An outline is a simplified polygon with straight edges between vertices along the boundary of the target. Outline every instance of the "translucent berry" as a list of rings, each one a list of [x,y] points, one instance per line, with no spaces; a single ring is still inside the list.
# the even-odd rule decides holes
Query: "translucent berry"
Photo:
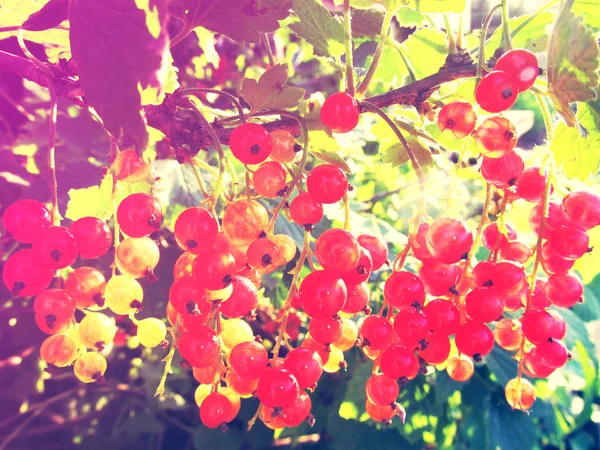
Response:
[[[308,193],[300,193],[290,202],[290,216],[294,222],[302,226],[313,225],[319,222],[323,216],[323,206]]]
[[[267,226],[269,220],[268,213],[265,207],[256,201],[243,198],[229,204],[225,209],[222,222],[224,233],[234,246],[245,246],[256,240]]]
[[[301,147],[296,143],[293,135],[289,131],[281,129],[282,130],[275,130],[271,132],[272,148],[270,156],[272,160],[281,163],[288,163],[293,161]]]
[[[300,391],[297,380],[291,372],[283,368],[269,368],[264,372],[259,381],[257,391],[257,396],[261,403],[274,408],[278,407],[285,408],[294,405],[299,395]]]
[[[372,260],[372,270],[374,271],[379,270],[388,259],[388,248],[386,243],[381,237],[364,234],[357,237],[360,246],[368,250]]]
[[[458,268],[455,266],[441,262],[435,259],[431,259],[423,263],[419,272],[419,276],[422,281],[426,291],[430,294],[436,296],[448,296],[454,294],[456,291],[456,284],[460,272]]]
[[[210,251],[205,253],[200,254],[194,262],[193,269],[193,275],[206,289],[213,290],[219,290],[228,287],[231,283],[236,273],[235,261],[232,255],[226,252],[214,251]]]
[[[495,63],[494,69],[512,74],[517,82],[519,92],[522,92],[530,88],[534,83],[539,73],[538,61],[533,53],[525,49],[511,49],[504,53]]]
[[[499,158],[490,158],[484,157],[481,167],[481,174],[486,181],[499,189],[506,189],[517,184],[524,171],[524,163],[522,159],[514,150]]]
[[[401,271],[392,273],[385,283],[384,288],[384,296],[387,302],[393,307],[401,310],[415,308],[413,307],[421,308],[425,300],[425,292],[423,283],[420,278],[409,272]]]
[[[304,311],[312,318],[320,318],[333,316],[341,310],[347,299],[347,289],[343,281],[327,271],[322,270],[312,272],[305,277],[300,286],[299,293],[299,301]]]
[[[51,217],[50,213],[43,203],[29,199],[24,199],[16,202],[7,207],[3,215],[2,219],[6,232],[10,233],[17,241],[24,243],[32,243],[38,239],[43,229],[51,226]]]
[[[545,175],[541,170],[540,167],[528,167],[523,173],[516,185],[516,192],[519,197],[530,202],[542,202],[543,196],[545,190],[547,177]]]
[[[412,379],[415,378],[418,373],[419,365],[418,361],[412,350],[409,349],[401,345],[391,345],[382,353],[380,363],[380,368],[384,375],[395,380],[402,378]]]
[[[485,120],[477,129],[475,133],[475,140],[476,146],[480,153],[487,158],[496,159],[505,155],[514,149],[518,140],[515,128],[509,120],[503,117],[495,116]]]
[[[527,339],[532,343],[537,344],[551,338],[555,332],[556,320],[551,314],[544,310],[529,310],[521,319],[523,335]]]
[[[348,180],[346,175],[339,166],[331,164],[323,164],[312,169],[308,176],[306,181],[308,192],[315,200],[323,204],[332,204],[342,200],[348,189]]]
[[[205,398],[200,406],[200,419],[205,426],[209,428],[217,428],[234,419],[236,414],[230,401],[226,396],[218,392],[212,392]]]
[[[96,259],[106,255],[112,244],[112,238],[111,231],[106,222],[94,217],[85,217],[76,221],[70,226],[69,230],[75,239],[78,252],[80,257],[86,259]]]
[[[460,312],[451,301],[443,299],[436,299],[427,303],[423,310],[423,314],[427,317],[427,321],[431,330],[435,333],[439,333],[448,336],[455,333],[460,323]]]
[[[342,323],[341,318],[335,316],[333,317],[327,317],[318,319],[314,318],[309,321],[309,331],[313,339],[320,343],[326,344],[330,344],[340,338],[342,333]]]
[[[95,352],[88,352],[80,356],[76,361],[74,367],[75,376],[83,383],[102,382],[104,378],[104,375],[107,369],[107,363],[105,358],[102,354]]]
[[[140,278],[147,277],[150,279],[154,278],[153,272],[160,259],[160,251],[156,242],[146,236],[142,238],[127,238],[120,243],[115,252],[115,260],[117,268],[124,274],[134,278]]]
[[[229,143],[230,148],[234,156],[240,161],[245,164],[258,164],[266,160],[272,152],[272,143],[271,136],[267,130],[262,125],[251,123],[243,123],[233,130],[230,136]]]
[[[180,213],[176,220],[174,227],[174,233],[177,243],[182,250],[195,254],[210,250],[215,243],[218,233],[218,224],[211,212],[203,208],[197,207],[193,207],[187,209]]]
[[[342,311],[348,314],[356,314],[364,310],[368,305],[370,295],[370,291],[368,286],[366,282],[354,285],[346,285],[347,289],[347,300],[342,309]]]
[[[112,343],[116,335],[117,329],[114,319],[107,316],[101,313],[89,313],[80,321],[78,329],[78,335],[81,343],[86,347],[96,349],[100,351],[104,350],[104,347]]]
[[[429,250],[435,258],[447,264],[452,264],[457,262],[466,257],[473,243],[473,237],[471,232],[462,221],[446,217],[437,220],[431,224],[427,232],[427,245]]]
[[[493,334],[489,327],[483,323],[470,320],[466,322],[458,328],[455,337],[455,342],[459,351],[464,354],[476,358],[484,356],[490,353],[494,345],[494,339]]]
[[[254,188],[258,194],[266,198],[275,198],[282,195],[286,182],[287,172],[284,166],[278,162],[270,161],[261,164],[252,175],[253,184]]]
[[[197,367],[202,368],[207,367],[214,363],[220,353],[220,349],[217,336],[213,330],[205,326],[194,328],[183,333],[179,339],[177,345],[182,357],[193,367]]]
[[[248,264],[257,270],[261,273],[266,274],[271,273],[279,267],[281,260],[281,251],[276,243],[272,239],[265,237],[256,240],[248,247],[246,255]]]
[[[360,246],[354,236],[350,233],[342,229],[336,228],[325,231],[317,240],[315,250],[316,257],[325,270],[341,274],[347,273],[352,270],[357,266],[360,255]]]
[[[121,202],[117,210],[117,218],[121,231],[130,237],[139,238],[149,235],[159,229],[162,221],[162,211],[158,202],[150,195],[143,193],[136,193],[128,196]]]
[[[513,226],[509,224],[505,224],[505,229],[503,233],[499,231],[497,221],[488,225],[484,230],[482,236],[482,241],[485,247],[491,250],[498,248],[502,245],[517,238],[517,233]]]
[[[142,320],[137,323],[137,336],[141,345],[147,348],[154,348],[160,345],[165,340],[167,332],[167,329],[163,321],[157,318],[150,317]]]
[[[312,388],[316,385],[323,372],[323,363],[321,358],[318,353],[310,348],[303,347],[299,347],[287,354],[284,361],[284,368],[286,369],[295,376],[301,389]]]
[[[232,349],[229,358],[231,367],[239,377],[245,380],[251,380],[259,378],[266,369],[269,361],[268,355],[266,349],[262,344],[255,341],[241,342]]]
[[[222,303],[220,309],[221,313],[230,318],[239,318],[247,315],[258,305],[258,292],[256,286],[247,278],[240,276],[235,276],[230,284],[233,288],[232,294],[226,302]]]
[[[504,307],[504,302],[501,293],[493,286],[489,286],[487,287],[478,287],[472,290],[466,297],[465,302],[466,310],[470,318],[478,322],[488,323],[497,320],[502,314]]]
[[[70,365],[75,359],[77,355],[78,349],[77,343],[73,337],[67,334],[56,334],[47,337],[41,345],[40,350],[40,357],[49,365],[60,367],[65,367]]]
[[[562,205],[562,209],[567,217],[571,220],[577,223],[585,229],[590,229],[595,227],[600,224],[600,197],[592,193],[581,191],[569,193],[563,200]]]
[[[583,285],[580,279],[574,275],[568,274],[554,274],[548,278],[545,288],[546,295],[549,301],[556,306],[566,308],[572,307],[583,300]]]
[[[561,259],[571,260],[575,260],[579,258],[589,251],[589,237],[585,230],[577,227],[563,226],[558,226],[548,236],[548,251],[552,253],[557,257]]]
[[[359,334],[362,340],[362,346],[369,346],[373,350],[385,350],[393,340],[394,333],[392,325],[388,319],[377,315],[371,315],[364,320],[360,328]]]
[[[131,278],[123,275],[112,276],[107,283],[105,289],[105,298],[106,304],[114,313],[122,315],[126,315],[132,312],[136,312],[142,308],[143,296],[143,289],[137,280]]]
[[[460,139],[465,137],[471,133],[475,127],[477,118],[474,110],[471,104],[463,101],[455,101],[446,105],[439,111],[437,124],[441,132],[450,132],[455,138]]]
[[[206,290],[202,285],[200,281],[192,277],[187,277],[174,281],[169,292],[169,302],[178,313],[184,315],[195,315],[199,313],[200,304],[201,305],[206,302]]]
[[[366,381],[366,394],[368,399],[376,405],[389,405],[394,402],[395,402],[400,392],[400,389],[396,380],[390,378],[383,374],[374,374]]]
[[[471,358],[462,354],[457,356],[453,356],[449,358],[446,366],[446,370],[448,375],[452,380],[460,382],[466,382],[473,376],[474,372],[474,364]]]
[[[426,315],[422,312],[416,309],[409,310],[401,310],[394,318],[393,327],[399,343],[409,348],[415,348],[428,334],[432,328]]]
[[[523,334],[520,323],[512,319],[502,319],[496,326],[494,333],[495,342],[502,348],[508,351],[514,351],[520,348],[523,338]]]
[[[486,111],[492,113],[496,113],[507,110],[515,104],[519,91],[517,80],[512,74],[498,70],[494,70],[484,77],[477,86],[475,93],[476,100],[480,107]]]
[[[418,355],[427,363],[433,365],[441,364],[447,360],[450,353],[451,347],[450,341],[448,336],[442,333],[434,333],[429,334],[424,345]]]
[[[24,297],[37,295],[50,285],[54,275],[53,270],[47,267],[42,261],[38,253],[30,249],[24,249],[18,251],[9,257],[4,264],[2,274],[4,284],[14,297]]]
[[[510,379],[505,387],[505,397],[510,406],[514,409],[525,411],[529,410],[535,401],[535,394],[533,385],[528,380],[521,378]]]
[[[342,278],[347,286],[359,284],[368,280],[370,275],[372,271],[373,264],[371,256],[369,252],[361,246],[359,248],[360,255],[357,263],[355,267],[350,271],[343,274]]]
[[[322,123],[326,126],[332,129],[333,132],[340,133],[346,133],[353,130],[357,125],[359,121],[360,113],[357,101],[350,95],[342,92],[338,92],[328,97],[323,104],[320,111],[320,118]]]
[[[48,267],[55,270],[61,269],[71,265],[77,259],[78,253],[76,241],[69,229],[59,226],[52,226],[44,229],[40,235],[39,239],[34,242],[33,248],[40,256],[43,263]]]

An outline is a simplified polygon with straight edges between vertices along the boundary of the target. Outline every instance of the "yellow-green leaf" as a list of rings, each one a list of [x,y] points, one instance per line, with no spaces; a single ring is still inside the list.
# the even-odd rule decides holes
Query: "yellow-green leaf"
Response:
[[[550,39],[548,54],[548,78],[549,92],[555,108],[562,116],[570,127],[576,126],[576,118],[569,105],[572,102],[592,100],[596,98],[597,94],[596,90],[599,82],[598,70],[600,66],[600,49],[594,33],[585,25],[582,16],[577,16],[570,10],[574,0],[567,0],[563,5],[558,13]]]
[[[112,176],[109,175],[104,178],[99,186],[93,186],[86,188],[69,190],[68,194],[70,199],[67,206],[66,217],[74,221],[87,216],[95,217],[106,220],[112,216],[112,203],[111,199],[112,191]]]
[[[345,173],[351,173],[351,169],[346,162],[337,152],[320,148],[316,149],[312,149],[311,152],[315,157],[323,161],[337,166],[341,168]]]
[[[596,124],[600,119],[598,112],[592,105],[585,103],[580,103],[578,112],[575,121],[581,123],[581,127],[569,127],[561,122],[556,129],[550,147],[555,159],[563,168],[568,178],[577,178],[581,180],[586,180],[598,171],[600,164],[600,133]]]
[[[339,18],[333,17],[330,13],[321,3],[314,0],[293,0],[292,7],[300,21],[289,25],[293,32],[313,46],[315,55],[322,56],[338,57],[345,52],[343,26]]]
[[[304,95],[305,90],[301,88],[286,86],[288,78],[288,66],[280,64],[268,69],[265,73],[261,75],[258,81],[250,78],[244,78],[240,90],[240,94],[250,105],[253,112],[268,109],[284,109],[296,107]]]

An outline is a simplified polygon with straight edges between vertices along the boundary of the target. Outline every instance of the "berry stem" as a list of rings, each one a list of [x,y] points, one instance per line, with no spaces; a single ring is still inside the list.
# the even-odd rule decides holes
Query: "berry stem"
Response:
[[[61,218],[58,207],[58,191],[56,174],[55,151],[57,112],[57,96],[54,84],[54,75],[50,68],[36,58],[29,50],[24,42],[22,29],[19,29],[17,35],[18,43],[21,49],[28,59],[41,69],[46,77],[48,90],[50,95],[50,104],[48,120],[48,156],[49,180],[49,187],[51,195],[52,211],[51,209],[52,219],[52,223],[56,226],[60,225]]]
[[[498,230],[499,228],[500,233],[504,233],[505,227],[506,229],[505,223],[504,216],[508,202],[508,196],[506,193],[500,204],[499,209],[497,216]],[[500,244],[501,240],[499,236],[495,244],[493,249],[490,254],[488,260],[495,262],[497,261]]]
[[[344,230],[349,231],[350,231],[350,212],[351,214],[348,194],[347,192],[344,196],[343,200],[344,208]]]
[[[296,187],[301,181],[304,175],[304,171],[308,158],[309,142],[308,127],[304,119],[297,114],[282,110],[271,110],[257,114],[254,116],[279,115],[291,118],[297,121],[302,130],[303,141],[302,150],[302,158],[298,170],[290,183],[286,192],[277,206],[273,211],[273,215],[267,227],[267,233],[272,232],[274,228],[276,220],[282,208],[285,206]]]
[[[533,295],[535,291],[537,274],[539,269],[541,257],[541,249],[544,238],[544,231],[546,227],[549,213],[549,202],[551,191],[553,175],[553,165],[550,161],[543,198],[543,211],[537,240],[535,248],[535,258],[531,272],[528,280],[529,284],[529,288],[526,299],[525,314],[531,309]],[[521,381],[523,376],[525,355],[524,351],[526,339],[523,335],[518,353],[517,392],[517,398],[520,406],[522,407],[521,402]]]
[[[172,342],[171,347],[167,355],[163,360],[165,364],[164,370],[154,396],[164,397],[165,390],[165,386],[167,377],[171,370],[172,361],[175,353],[177,339],[177,335],[180,323],[181,318],[178,313],[176,323],[174,327],[169,327],[168,330],[172,338]]]
[[[482,77],[483,72],[483,68],[485,60],[485,43],[487,38],[487,34],[489,26],[493,17],[496,12],[501,6],[499,3],[492,8],[484,19],[482,24],[479,47],[477,67],[476,78],[475,86],[477,86]]]
[[[384,17],[380,36],[374,57],[367,73],[356,90],[356,93],[360,95],[364,94],[367,90],[376,70],[383,51],[384,46],[388,36],[391,23],[396,11],[391,9],[387,9]]]
[[[263,33],[261,36],[261,40],[266,51],[269,63],[271,67],[275,66],[275,61],[273,52],[271,47],[269,38],[267,34]]]
[[[218,172],[209,164],[202,160],[197,157],[194,157],[191,162],[192,164],[197,166],[199,169],[203,169],[209,172],[216,178],[218,177]]]
[[[297,286],[302,268],[307,257],[308,249],[310,246],[310,232],[306,231],[304,233],[304,241],[302,250],[296,265],[290,272],[294,274],[286,300],[282,308],[283,312],[279,333],[272,351],[273,358],[276,362],[279,358],[279,351],[281,347],[285,333],[286,333],[289,311],[292,305],[292,299],[297,289]]]
[[[215,189],[213,193],[212,210],[213,215],[216,217],[216,204],[221,194],[223,187],[225,168],[225,162],[224,164],[225,156],[220,141],[214,130],[195,103],[191,98],[190,105],[195,114],[198,119],[208,132],[213,142],[213,145],[219,156],[219,172]]]
[[[501,0],[502,14],[502,40],[503,46],[505,50],[510,50],[513,48],[512,45],[510,27],[509,21],[508,4],[508,0]]]
[[[204,93],[211,93],[219,95],[224,97],[231,101],[236,108],[238,112],[238,117],[241,122],[245,122],[245,117],[243,109],[238,99],[233,95],[228,93],[221,90],[208,88],[189,88],[181,91],[181,94],[186,96],[193,95],[202,100],[197,94]]]
[[[444,13],[444,20],[446,31],[448,42],[448,55],[454,55],[458,54],[456,40],[453,33],[448,15]]]
[[[350,0],[344,0],[344,14],[345,47],[346,67],[346,86],[347,84],[346,92],[353,97],[355,92],[354,83],[353,54],[353,44],[351,26],[351,19]]]
[[[196,163],[195,159],[192,159],[189,164],[191,167],[200,189],[205,199],[209,197],[209,193],[208,192],[197,164]]]
[[[553,126],[553,122],[551,113],[547,103],[543,95],[536,91],[532,91],[540,107],[546,130],[546,138],[548,138],[553,131],[554,127]]]

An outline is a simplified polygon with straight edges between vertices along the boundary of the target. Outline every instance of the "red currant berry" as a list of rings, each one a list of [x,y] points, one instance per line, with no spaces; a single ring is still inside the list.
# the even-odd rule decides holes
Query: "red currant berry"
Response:
[[[90,308],[95,306],[100,307],[104,307],[104,294],[106,283],[104,275],[97,269],[89,267],[81,267],[72,271],[67,278],[65,285],[65,290],[75,301],[78,308]]]
[[[463,355],[457,355],[459,356],[454,356],[448,359],[448,362],[446,368],[448,375],[452,380],[460,382],[466,382],[473,376],[474,372],[474,364],[471,358],[467,356]]]
[[[36,295],[49,286],[53,278],[54,274],[53,270],[49,268],[42,262],[38,253],[29,249],[24,249],[18,251],[9,257],[5,263],[3,268],[2,275],[4,284],[14,297],[24,297]]]
[[[393,328],[400,344],[404,345],[408,348],[415,348],[419,342],[426,337],[430,330],[432,328],[426,315],[415,309],[410,310],[405,310],[401,311],[394,317]]]
[[[293,406],[298,398],[300,391],[297,380],[291,372],[283,368],[268,368],[261,376],[258,384],[257,393],[258,399],[264,404],[270,407],[277,408],[277,407],[284,408]]]
[[[443,299],[436,299],[427,303],[423,310],[423,313],[426,317],[430,328],[433,332],[449,336],[449,335],[454,334],[460,324],[460,312],[451,301]]]
[[[581,226],[568,217],[563,210],[560,204],[553,202],[549,202],[548,215],[545,221],[544,234],[545,236],[549,236],[554,229],[560,226],[569,226],[577,228]],[[529,221],[530,226],[535,233],[539,234],[541,220],[543,215],[543,205],[540,203],[533,208],[530,214]]]
[[[567,274],[553,274],[547,281],[545,288],[546,294],[549,301],[556,306],[566,308],[571,307],[578,303],[583,301],[583,285],[580,279],[573,275]]]
[[[523,335],[520,323],[512,319],[502,319],[496,326],[494,333],[495,342],[503,349],[509,351],[514,351],[519,349],[522,343]]]
[[[477,86],[475,93],[476,100],[480,107],[486,111],[492,113],[496,113],[507,110],[513,106],[516,101],[519,91],[517,81],[514,76],[509,73],[498,70],[494,70],[484,77]]]
[[[437,220],[431,224],[427,232],[427,246],[433,257],[447,264],[452,264],[466,258],[473,243],[473,238],[472,233],[462,221],[446,217]]]
[[[450,132],[455,138],[460,139],[465,137],[470,134],[474,130],[477,118],[474,110],[471,104],[463,101],[454,101],[444,106],[440,111],[438,115],[438,126],[441,132]]]
[[[186,277],[173,282],[170,289],[169,296],[169,302],[178,313],[184,315],[198,315],[200,306],[204,303],[206,303],[206,291],[198,279],[190,277]]]
[[[385,283],[384,288],[384,296],[386,300],[391,307],[403,310],[414,308],[421,308],[425,300],[425,292],[423,283],[420,278],[409,272],[402,271],[392,273]]]
[[[363,322],[359,333],[363,343],[363,346],[368,346],[372,350],[383,350],[388,347],[392,341],[394,332],[389,320],[381,316],[373,315],[366,318]]]
[[[112,238],[111,231],[106,222],[94,217],[85,217],[76,221],[70,226],[69,230],[75,239],[78,252],[80,257],[86,259],[96,259],[106,255],[112,244]]]
[[[331,344],[342,336],[342,322],[340,318],[335,316],[333,317],[327,317],[319,319],[312,319],[309,323],[309,332],[313,339],[322,344]]]
[[[484,356],[490,353],[494,345],[494,339],[492,331],[490,330],[488,326],[482,323],[473,321],[468,321],[461,325],[458,329],[455,336],[455,341],[458,351],[466,355],[476,358]]]
[[[579,258],[589,251],[588,247],[589,243],[589,237],[585,230],[579,228],[566,226],[558,226],[548,236],[548,251],[552,253],[561,259],[571,260],[575,260]]]
[[[309,395],[302,390],[293,406],[282,409],[281,416],[283,427],[296,427],[300,425],[305,421],[310,418],[310,411],[312,407],[312,403]]]
[[[48,289],[43,291],[38,295],[36,297],[33,304],[33,308],[36,315],[43,317],[49,328],[53,328],[53,324],[56,322],[62,322],[66,319],[71,319],[75,311],[76,305],[74,300],[63,289]]]
[[[550,314],[555,318],[555,324],[554,331],[551,337],[554,339],[563,339],[566,334],[566,322],[562,316],[558,312],[554,311],[550,311]]]
[[[426,291],[430,294],[436,296],[446,296],[457,293],[456,285],[460,272],[456,266],[445,264],[435,259],[431,259],[423,263],[419,273],[419,275],[424,285]]]
[[[485,120],[477,129],[475,135],[475,142],[478,150],[483,156],[494,159],[502,157],[514,149],[518,140],[514,126],[508,119],[499,116],[495,116]]]
[[[479,287],[472,290],[466,297],[465,302],[466,310],[470,318],[475,321],[487,323],[497,320],[502,314],[504,307],[504,302],[502,297],[498,291],[492,286],[487,287]]]
[[[521,242],[515,241],[513,242],[506,242],[500,246],[500,251],[499,255],[502,260],[512,261],[523,264],[527,262],[531,256],[531,250],[528,246]]]
[[[256,286],[247,278],[237,275],[239,276],[234,277],[231,284],[233,289],[231,294],[228,300],[222,303],[220,309],[221,313],[230,318],[240,318],[249,314],[258,304],[258,292]]]
[[[270,157],[275,161],[281,163],[287,163],[292,162],[295,158],[297,153],[301,150],[301,146],[296,143],[293,134],[286,130],[275,130],[271,132],[272,148]]]
[[[117,210],[117,220],[122,232],[131,237],[137,238],[147,236],[156,231],[160,228],[163,215],[159,204],[152,196],[142,193],[137,193],[128,196],[121,202]]]
[[[525,354],[524,361],[524,367],[533,377],[546,378],[554,372],[555,368],[549,366],[544,363],[541,359],[537,353],[537,347],[534,347],[531,351]]]
[[[391,419],[397,415],[400,416],[401,423],[404,423],[406,413],[401,405],[393,404],[395,405],[377,405],[367,399],[365,407],[367,413],[372,420],[386,424],[391,424]]]
[[[494,264],[491,274],[491,284],[503,295],[507,295],[514,294],[523,290],[527,285],[527,279],[522,265],[507,261],[502,261]]]
[[[366,394],[368,399],[376,405],[389,405],[394,402],[395,402],[400,392],[400,389],[396,380],[390,378],[383,374],[374,374],[367,380],[366,387]]]
[[[229,240],[232,245],[242,247],[248,245],[258,238],[267,226],[269,221],[268,213],[265,207],[257,201],[243,198],[230,203],[226,208],[222,220],[224,234]]]
[[[228,422],[229,422],[235,418],[236,413],[230,400],[223,394],[216,392],[212,392],[205,398],[200,406],[200,419],[205,426],[209,428],[217,428]]]
[[[434,258],[427,246],[427,233],[429,229],[429,223],[421,223],[418,228],[416,236],[411,249],[414,257],[421,261],[425,261]]]
[[[230,148],[234,156],[240,161],[245,164],[258,164],[266,160],[272,152],[272,143],[271,136],[267,130],[262,125],[251,123],[244,123],[235,128],[230,136],[229,143]]]
[[[448,336],[442,333],[435,333],[435,332],[428,335],[424,348],[419,352],[419,356],[427,363],[433,365],[441,364],[447,360],[450,353],[451,347],[450,340]]]
[[[211,366],[220,355],[220,349],[218,339],[214,331],[205,326],[200,326],[189,330],[183,333],[177,342],[177,346],[182,356],[192,367],[205,368]]]
[[[347,192],[349,186],[347,176],[338,166],[331,164],[324,164],[314,168],[309,174],[306,181],[308,192],[315,200],[323,204],[332,204],[341,200]]]
[[[499,189],[507,189],[518,182],[524,171],[524,163],[520,156],[514,151],[508,153],[502,157],[498,158],[490,158],[484,157],[480,170],[483,177],[486,181]]]
[[[287,172],[284,166],[278,162],[270,161],[260,165],[252,175],[252,179],[254,188],[258,194],[266,198],[275,198],[282,195],[286,182]]]
[[[551,314],[544,310],[537,310],[533,309],[524,314],[521,320],[523,334],[526,339],[535,344],[542,342],[551,338],[555,332],[556,322],[555,318]]]
[[[600,224],[600,197],[591,193],[581,191],[569,193],[563,200],[562,208],[567,217],[571,220],[577,223],[585,229],[590,229],[595,227]]]
[[[55,270],[61,269],[69,266],[77,259],[78,253],[76,241],[69,229],[59,226],[52,226],[43,230],[39,239],[34,243],[33,248],[41,257],[42,262],[48,267]]]
[[[354,236],[350,233],[342,229],[336,228],[328,230],[321,234],[317,240],[315,250],[315,254],[319,262],[323,267],[326,270],[341,274],[346,273],[356,268],[360,257],[360,246]]]
[[[303,347],[299,347],[287,354],[284,361],[284,367],[295,376],[301,389],[314,388],[321,377],[323,372],[323,363],[319,353],[310,348]]]
[[[340,133],[346,133],[353,130],[357,125],[359,121],[360,113],[357,101],[347,93],[339,92],[328,97],[323,104],[320,111],[320,118],[322,123],[326,126],[332,129],[333,132]]]
[[[487,286],[492,285],[492,277],[495,269],[495,262],[485,260],[478,263],[473,269],[471,274],[472,276],[472,282],[471,284],[475,287]]]
[[[177,243],[182,250],[195,254],[207,251],[213,248],[218,234],[218,224],[211,212],[203,208],[197,207],[193,207],[187,209],[180,213],[176,220],[174,227],[174,233]]]
[[[52,222],[50,213],[46,207],[40,202],[28,199],[24,199],[11,204],[5,211],[2,217],[3,223],[7,233],[11,234],[15,240],[24,243],[31,243],[38,239],[42,230],[50,226]]]
[[[569,353],[563,343],[562,344],[559,340],[551,339],[539,343],[536,347],[536,352],[542,363],[554,369],[561,367],[566,364],[569,357]]]
[[[225,252],[215,251],[210,251],[198,255],[193,264],[193,275],[206,289],[213,290],[220,290],[228,287],[231,283],[236,273],[235,260],[231,254]]]
[[[317,201],[308,193],[301,193],[294,198],[290,204],[290,216],[294,222],[302,226],[307,226],[316,224],[323,218],[323,205]]]
[[[419,368],[419,364],[417,359],[413,352],[407,348],[401,345],[391,345],[382,353],[380,363],[380,368],[384,375],[395,380],[403,378],[410,379],[408,380],[415,378],[418,373]]]
[[[229,356],[230,366],[241,379],[246,380],[251,380],[259,378],[267,368],[269,360],[267,352],[265,348],[261,343],[254,341],[248,341],[237,344],[232,350]]]
[[[272,273],[279,266],[281,259],[281,251],[274,241],[266,237],[264,238],[260,238],[251,243],[247,250],[246,256],[249,265],[264,274]]]
[[[512,74],[515,78],[519,91],[522,92],[529,89],[534,83],[539,73],[539,68],[537,59],[534,54],[527,50],[523,49],[512,49],[503,54],[496,62],[494,69]]]
[[[347,286],[359,284],[368,280],[370,275],[372,271],[373,264],[371,256],[368,250],[360,246],[360,254],[358,262],[355,268],[350,271],[345,273],[342,277]]]
[[[370,295],[370,291],[368,286],[366,282],[354,285],[347,285],[347,300],[343,307],[341,311],[350,314],[356,314],[364,310],[368,305]]]
[[[482,240],[485,247],[491,250],[498,248],[509,241],[514,241],[517,237],[517,233],[513,226],[509,224],[505,224],[506,229],[504,234],[499,231],[498,224],[495,222],[487,226],[484,230],[482,236]]]
[[[326,270],[312,272],[305,277],[300,286],[299,291],[299,301],[304,311],[312,318],[321,318],[334,316],[342,309],[347,299],[347,289],[343,281]]]
[[[545,174],[541,171],[540,167],[529,167],[524,172],[516,186],[516,192],[519,197],[530,202],[541,202],[544,194],[547,178]]]
[[[388,248],[386,242],[382,238],[372,235],[362,234],[357,239],[361,247],[365,248],[369,253],[372,259],[372,270],[374,271],[379,270],[388,259]]]

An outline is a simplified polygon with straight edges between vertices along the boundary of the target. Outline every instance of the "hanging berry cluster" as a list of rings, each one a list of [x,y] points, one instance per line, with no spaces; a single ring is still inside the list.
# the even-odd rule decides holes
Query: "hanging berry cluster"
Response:
[[[459,139],[473,137],[483,160],[479,169],[488,189],[480,224],[475,233],[461,220],[447,216],[428,222],[420,206],[412,223],[407,245],[392,263],[388,259],[388,243],[374,234],[353,235],[348,229],[332,228],[313,238],[311,232],[323,216],[323,206],[348,201],[349,183],[346,173],[335,164],[319,164],[306,173],[308,135],[303,128],[304,147],[286,130],[269,131],[261,124],[241,118],[228,137],[231,154],[246,167],[247,194],[227,199],[221,215],[215,206],[221,198],[222,178],[200,206],[188,208],[178,215],[172,232],[183,253],[175,263],[166,311],[169,328],[159,318],[134,319],[143,304],[144,290],[138,279],[152,280],[161,251],[150,235],[161,228],[163,209],[152,195],[137,193],[124,198],[115,213],[115,254],[113,274],[107,282],[99,269],[83,266],[70,272],[63,287],[48,289],[57,270],[68,268],[78,258],[95,260],[106,254],[114,242],[107,222],[90,216],[77,220],[67,228],[52,224],[50,212],[39,201],[21,200],[8,207],[3,217],[5,229],[18,241],[32,246],[15,252],[6,262],[2,279],[14,296],[35,296],[34,309],[39,329],[50,335],[41,345],[41,356],[52,367],[72,366],[82,382],[101,382],[108,366],[102,352],[116,338],[116,322],[102,310],[133,318],[141,345],[151,348],[164,344],[168,332],[172,340],[159,393],[163,393],[165,380],[176,350],[199,384],[195,396],[204,426],[222,429],[239,414],[240,398],[257,397],[261,404],[255,416],[271,428],[292,427],[313,420],[310,395],[325,372],[333,373],[345,367],[344,353],[357,345],[374,364],[372,375],[366,383],[366,411],[373,420],[388,423],[398,414],[403,421],[406,412],[396,401],[403,386],[441,364],[454,381],[470,380],[475,368],[495,346],[514,352],[520,369],[506,387],[506,399],[514,409],[528,410],[535,398],[532,384],[524,377],[545,377],[566,363],[570,356],[561,341],[566,331],[565,322],[552,306],[567,308],[582,300],[582,282],[568,270],[588,251],[588,230],[600,225],[600,198],[587,192],[571,192],[558,203],[552,202],[552,177],[544,167],[527,167],[516,149],[517,137],[513,124],[500,114],[485,118],[479,125],[475,107],[462,100],[444,105],[437,117],[440,130]],[[503,55],[476,88],[476,101],[482,110],[497,114],[512,107],[519,93],[531,87],[539,73],[535,56],[524,50],[512,50]],[[250,325],[258,304],[262,277],[295,261],[287,298],[279,314],[281,326],[273,348],[265,347]],[[321,123],[336,133],[348,133],[358,125],[361,110],[383,114],[367,102],[360,104],[348,93],[336,93],[326,99],[320,111]],[[509,203],[517,198],[536,203],[529,221],[539,240],[533,249],[517,239],[516,231],[502,216]],[[278,215],[304,228],[304,238],[299,257],[295,241],[289,236],[273,232]],[[381,309],[371,312],[369,282],[372,272],[386,270]],[[117,157],[124,167],[120,180],[136,181],[144,170],[127,151]],[[307,331],[300,346],[293,348],[287,336],[290,318],[307,318]],[[489,223],[489,207],[493,193],[502,199],[497,221]],[[490,251],[487,260],[475,261],[480,242]],[[268,210],[263,199],[281,198],[278,207]],[[408,256],[419,264],[415,272],[404,269]],[[225,157],[213,132],[212,143],[220,152],[221,173]],[[423,186],[425,181],[416,161],[412,162]],[[524,269],[527,263],[534,262],[529,276]]]

